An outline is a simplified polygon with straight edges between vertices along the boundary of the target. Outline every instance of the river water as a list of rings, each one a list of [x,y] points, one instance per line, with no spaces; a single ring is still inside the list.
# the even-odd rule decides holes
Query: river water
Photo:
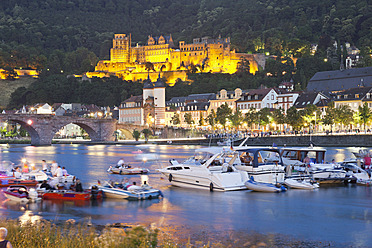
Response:
[[[73,202],[44,201],[37,203],[22,205],[9,202],[0,192],[0,216],[6,218],[28,220],[45,219],[55,221],[64,221],[70,219],[91,222],[98,225],[104,225],[110,223],[136,223],[151,224],[157,227],[179,225],[190,227],[201,226],[211,230],[253,231],[264,234],[270,233],[289,236],[297,239],[332,243],[341,246],[372,247],[372,187],[366,187],[353,185],[332,187],[323,187],[314,191],[290,190],[284,193],[274,194],[245,191],[223,192],[211,192],[204,190],[185,189],[170,186],[167,180],[154,170],[168,164],[169,159],[173,158],[180,161],[192,155],[198,146],[171,146],[141,145],[137,146],[121,145],[57,145],[37,147],[26,145],[12,145],[8,148],[4,146],[0,150],[0,160],[19,163],[22,158],[40,165],[43,158],[49,162],[55,160],[61,165],[66,167],[69,173],[77,176],[84,183],[84,187],[97,183],[97,181],[120,180],[126,176],[108,174],[106,171],[109,166],[114,164],[122,157],[133,165],[149,168],[148,180],[153,187],[161,189],[165,198],[142,201],[104,200],[96,202],[87,202],[83,203]],[[338,162],[352,156],[351,152],[360,148],[328,148],[325,160],[330,161],[335,158]],[[136,152],[140,148],[152,161],[140,161]],[[126,177],[139,183],[142,179],[137,175]]]

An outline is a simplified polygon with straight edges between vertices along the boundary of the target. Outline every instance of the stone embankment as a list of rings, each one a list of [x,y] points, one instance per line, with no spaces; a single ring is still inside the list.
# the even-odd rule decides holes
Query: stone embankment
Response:
[[[245,145],[252,146],[271,146],[274,144],[277,146],[309,146],[311,143],[316,146],[350,147],[355,146],[357,147],[372,146],[372,134],[358,134],[356,135],[313,135],[310,137],[309,135],[285,136],[281,136],[259,137],[250,138],[246,141]],[[190,140],[184,139],[186,140],[173,140],[171,144],[178,144],[211,145],[215,145],[221,139],[211,139]],[[241,141],[236,141],[233,145],[239,145]],[[166,142],[154,142],[160,144],[166,144]]]

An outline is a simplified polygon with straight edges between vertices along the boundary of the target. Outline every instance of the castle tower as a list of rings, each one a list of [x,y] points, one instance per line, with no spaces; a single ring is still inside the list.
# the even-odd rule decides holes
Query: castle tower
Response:
[[[155,123],[157,127],[161,127],[164,126],[165,120],[165,106],[166,108],[165,101],[165,83],[161,80],[160,76],[160,72],[159,71],[159,76],[156,82],[155,82],[153,91],[154,93],[154,98],[155,118]]]
[[[131,35],[127,36],[125,35],[127,34],[115,34],[113,41],[113,48],[111,48],[110,53],[110,57],[112,62],[123,62],[127,63],[130,62],[130,57],[131,39]]]

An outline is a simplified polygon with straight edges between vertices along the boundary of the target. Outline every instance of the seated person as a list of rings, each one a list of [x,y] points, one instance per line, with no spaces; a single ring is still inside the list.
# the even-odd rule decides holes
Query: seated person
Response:
[[[44,180],[42,184],[41,183],[40,188],[46,188],[44,189],[49,190],[53,188],[48,184],[46,180]]]
[[[77,178],[75,185],[75,191],[78,192],[83,192],[83,189],[81,181],[78,179]]]

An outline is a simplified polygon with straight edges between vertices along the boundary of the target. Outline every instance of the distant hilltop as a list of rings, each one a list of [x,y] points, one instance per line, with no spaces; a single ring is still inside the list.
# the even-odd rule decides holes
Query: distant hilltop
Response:
[[[160,71],[162,77],[166,78],[169,84],[174,84],[177,79],[187,80],[187,72],[199,73],[197,72],[223,73],[227,73],[231,74],[236,72],[240,61],[249,61],[250,68],[250,72],[254,74],[258,70],[259,66],[264,67],[265,63],[265,56],[262,54],[253,54],[237,53],[230,48],[230,38],[221,38],[213,39],[206,37],[193,39],[193,44],[187,44],[181,40],[177,48],[174,43],[171,35],[155,37],[149,36],[146,45],[131,47],[131,35],[121,34],[114,34],[113,45],[110,51],[110,60],[102,60],[98,62],[94,72],[86,72],[87,77],[106,77],[112,75],[118,76],[125,80],[146,80],[149,74],[151,80],[156,80]]]

